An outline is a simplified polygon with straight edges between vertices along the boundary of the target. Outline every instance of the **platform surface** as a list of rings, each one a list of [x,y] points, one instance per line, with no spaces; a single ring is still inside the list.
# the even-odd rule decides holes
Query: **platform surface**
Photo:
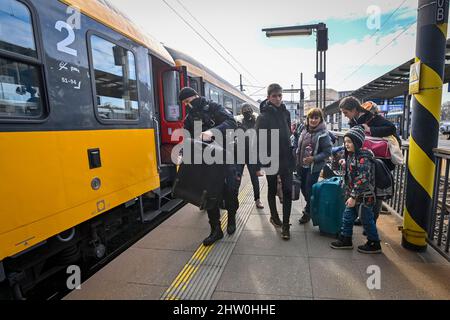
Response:
[[[225,234],[224,238],[211,247],[206,248],[200,243],[210,232],[206,213],[188,204],[81,285],[81,289],[73,291],[64,298],[69,300],[92,299],[182,299],[251,300],[256,299],[279,300],[344,299],[450,299],[450,263],[430,247],[425,253],[410,252],[401,246],[401,234],[398,228],[403,222],[396,215],[381,215],[377,223],[382,243],[383,254],[368,255],[357,252],[356,247],[366,241],[360,226],[354,226],[354,250],[334,250],[328,246],[333,239],[319,234],[318,228],[309,223],[303,226],[298,223],[304,204],[303,199],[293,202],[291,221],[291,239],[287,241],[281,239],[280,232],[270,224],[265,177],[259,178],[263,186],[261,194],[265,209],[257,209],[254,205],[252,188],[247,174],[244,178],[240,194],[241,207],[238,213],[238,230],[232,237]],[[368,287],[367,282],[372,273],[367,273],[374,265],[380,269],[380,289]],[[223,227],[226,228],[226,211],[223,216]],[[277,203],[281,217],[281,205],[277,199]]]

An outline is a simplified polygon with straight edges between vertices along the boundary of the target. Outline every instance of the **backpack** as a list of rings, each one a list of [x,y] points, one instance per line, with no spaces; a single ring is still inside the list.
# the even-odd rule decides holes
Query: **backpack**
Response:
[[[382,160],[375,158],[371,158],[370,161],[372,162],[374,170],[375,188],[374,192],[377,199],[384,200],[388,200],[393,197],[394,189],[394,180],[393,176],[391,172]]]

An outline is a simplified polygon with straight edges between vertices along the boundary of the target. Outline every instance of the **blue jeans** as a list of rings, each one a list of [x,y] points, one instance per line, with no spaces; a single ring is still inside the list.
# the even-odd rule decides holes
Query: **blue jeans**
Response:
[[[373,206],[367,206],[363,204],[358,204],[353,208],[346,207],[343,214],[343,221],[341,231],[341,235],[347,237],[352,237],[353,232],[353,228],[354,222],[358,215],[358,211],[356,210],[361,210],[361,220],[364,230],[367,235],[367,239],[371,241],[380,241],[377,229],[375,223],[373,210]]]

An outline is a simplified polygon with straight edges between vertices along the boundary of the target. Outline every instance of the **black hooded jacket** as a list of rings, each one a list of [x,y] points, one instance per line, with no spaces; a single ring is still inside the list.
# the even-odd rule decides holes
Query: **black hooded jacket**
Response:
[[[374,137],[386,137],[392,135],[396,135],[396,128],[394,124],[380,115],[374,115],[371,113],[362,114],[358,119],[354,119],[350,120],[349,125],[351,128],[357,125],[367,124],[371,130],[371,135]]]
[[[190,102],[193,107],[188,109],[186,118],[184,122],[184,128],[190,132],[192,137],[194,133],[194,121],[202,121],[202,131],[206,131],[214,128],[215,129],[219,130],[224,134],[227,129],[236,129],[237,125],[235,120],[232,114],[223,107],[215,102],[206,100],[203,96]]]
[[[279,160],[280,168],[279,172],[287,169],[292,170],[295,166],[295,160],[291,151],[290,145],[291,127],[291,120],[289,111],[287,111],[286,106],[282,103],[280,107],[273,106],[267,99],[260,104],[260,115],[257,119],[256,126],[258,137],[258,144],[262,133],[260,130],[265,128],[267,131],[268,155],[270,156],[274,155],[275,150],[272,150],[271,141],[271,130],[279,130]],[[269,166],[269,164],[264,164],[261,166]]]

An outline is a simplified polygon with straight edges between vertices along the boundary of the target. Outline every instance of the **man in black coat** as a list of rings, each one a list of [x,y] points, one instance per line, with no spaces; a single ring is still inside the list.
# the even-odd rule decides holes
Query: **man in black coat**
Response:
[[[190,134],[192,139],[199,139],[205,142],[210,142],[215,139],[212,129],[219,130],[222,134],[225,140],[226,130],[235,130],[237,127],[236,122],[232,114],[223,107],[215,102],[206,100],[204,97],[200,97],[196,91],[191,88],[187,87],[181,90],[179,94],[179,100],[187,106],[187,115],[184,121],[184,127]],[[235,216],[239,206],[238,197],[238,191],[239,187],[238,182],[239,177],[237,167],[233,164],[222,164],[226,166],[225,181],[217,181],[218,184],[224,184],[224,193],[225,207],[228,212],[228,218],[227,233],[231,235],[235,232],[236,228]],[[203,242],[204,246],[209,246],[223,237],[220,221],[220,204],[218,203],[211,209],[207,210],[211,230],[210,234]],[[196,122],[201,123],[202,131],[199,137],[194,136],[194,125]],[[225,141],[217,141],[220,145],[225,146]]]
[[[268,201],[271,215],[270,222],[276,227],[282,227],[282,238],[286,240],[290,239],[290,218],[292,203],[292,177],[295,164],[295,160],[291,151],[290,141],[291,131],[290,133],[291,123],[290,114],[286,107],[282,102],[282,89],[280,85],[276,84],[271,84],[268,88],[268,95],[266,100],[261,103],[260,109],[261,113],[257,120],[256,127],[259,143],[263,133],[263,129],[267,130],[267,150],[270,157],[275,160],[269,164],[259,163],[263,166],[279,167],[276,173],[267,174],[268,190]],[[277,180],[277,175],[280,175],[283,193],[283,221],[280,220],[276,206]],[[278,131],[279,138],[275,145],[271,145],[271,135],[275,134]],[[259,149],[258,156],[260,158],[260,151]],[[257,175],[262,175],[259,171]]]

